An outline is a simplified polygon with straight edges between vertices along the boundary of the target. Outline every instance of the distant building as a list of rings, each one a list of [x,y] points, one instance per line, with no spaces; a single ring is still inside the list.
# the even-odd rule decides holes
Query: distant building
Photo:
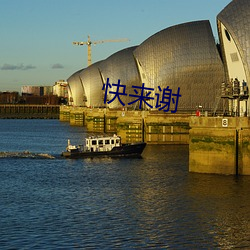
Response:
[[[0,92],[0,104],[17,104],[19,101],[19,93],[17,92]]]
[[[40,87],[36,86],[22,86],[21,89],[21,94],[24,95],[33,95],[40,96]]]
[[[52,95],[53,93],[53,87],[51,86],[23,86],[22,85],[21,90],[22,95],[32,95],[39,96]]]
[[[60,104],[60,99],[57,95],[53,95],[53,86],[22,86],[21,91],[21,95],[22,95],[19,101],[21,103],[25,104],[44,105],[56,105]]]
[[[60,100],[58,96],[52,95],[37,96],[33,95],[30,96],[28,95],[24,96],[22,96],[22,100],[21,98],[20,103],[24,104],[35,105],[58,105],[60,102]]]
[[[67,82],[63,80],[60,80],[56,82],[55,83],[53,86],[53,95],[55,95],[59,97],[67,98],[68,96],[68,84]]]

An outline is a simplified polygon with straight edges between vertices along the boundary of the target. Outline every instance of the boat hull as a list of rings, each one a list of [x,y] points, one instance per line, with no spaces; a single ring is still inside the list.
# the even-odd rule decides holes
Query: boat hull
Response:
[[[84,158],[103,157],[136,157],[141,156],[142,153],[146,145],[146,143],[142,142],[141,143],[125,144],[121,146],[117,147],[115,147],[110,151],[98,151],[94,152],[88,151],[73,151],[69,152],[67,151],[62,153],[62,156],[66,158]]]

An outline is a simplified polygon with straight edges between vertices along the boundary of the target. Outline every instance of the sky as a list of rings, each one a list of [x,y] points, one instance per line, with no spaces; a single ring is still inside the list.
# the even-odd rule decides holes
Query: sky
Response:
[[[125,48],[141,44],[145,40],[156,33],[171,26],[187,22],[202,20],[209,20],[216,40],[217,36],[216,17],[232,0],[106,0],[0,0],[0,91],[21,91],[21,87],[25,85],[35,86],[39,85],[52,86],[57,80],[67,80],[74,72],[87,67],[87,46],[76,46],[71,43],[75,41],[86,41],[89,34],[92,41],[107,40],[114,40],[124,38],[130,39],[126,42],[111,42],[99,44],[92,46],[92,63],[105,59],[114,53]]]

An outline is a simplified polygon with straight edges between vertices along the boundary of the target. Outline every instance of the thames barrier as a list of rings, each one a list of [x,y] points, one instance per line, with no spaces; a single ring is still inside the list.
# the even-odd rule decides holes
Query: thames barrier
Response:
[[[229,175],[250,175],[250,117],[198,117],[193,114],[184,114],[168,115],[164,113],[148,111],[133,111],[115,110],[92,108],[61,106],[60,111],[60,121],[64,122],[68,122],[73,126],[85,126],[88,133],[117,133],[122,139],[123,143],[143,141],[149,144],[166,144],[189,145],[189,172],[224,174]]]
[[[249,89],[250,75],[250,6],[248,0],[232,0],[217,16],[218,42],[215,41],[210,22],[206,20],[194,21],[176,25],[164,29],[152,35],[140,44],[116,52],[105,59],[78,70],[67,79],[68,93],[68,106],[60,106],[60,115],[57,107],[51,107],[7,106],[0,109],[0,116],[7,118],[17,117],[32,118],[40,118],[59,117],[61,121],[65,121],[74,126],[85,126],[88,132],[107,133],[115,133],[121,136],[123,143],[143,141],[149,144],[183,144],[189,145],[189,172],[244,175],[250,175],[249,155],[250,151],[249,141],[250,111]]]
[[[216,42],[209,20],[203,20],[187,22],[168,27],[153,34],[140,44],[116,52],[107,58],[79,70],[72,74],[67,80],[69,88],[69,108],[63,108],[60,112],[60,120],[67,120],[73,125],[85,125],[88,131],[118,133],[125,142],[130,142],[142,140],[150,144],[189,144],[189,151],[190,157],[189,168],[190,172],[244,175],[249,175],[249,128],[250,106],[249,94],[250,72],[250,6],[248,0],[233,0],[218,13],[216,19],[218,38]]]

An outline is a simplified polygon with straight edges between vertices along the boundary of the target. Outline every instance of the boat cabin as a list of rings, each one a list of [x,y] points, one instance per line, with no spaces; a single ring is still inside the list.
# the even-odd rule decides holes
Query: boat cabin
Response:
[[[114,147],[118,147],[121,146],[121,138],[115,135],[114,136],[110,136],[94,137],[90,137],[86,138],[86,151],[94,152],[103,151],[111,151]]]

